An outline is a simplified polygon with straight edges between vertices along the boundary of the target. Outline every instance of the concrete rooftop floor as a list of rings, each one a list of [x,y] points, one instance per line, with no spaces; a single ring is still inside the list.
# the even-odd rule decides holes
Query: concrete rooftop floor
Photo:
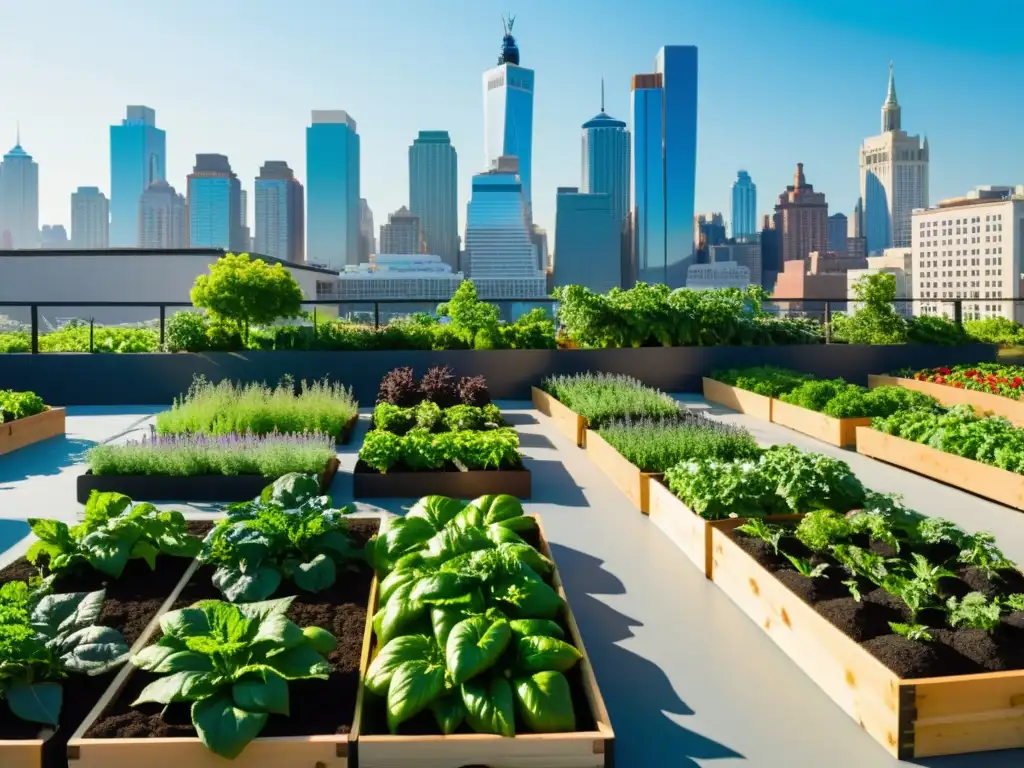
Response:
[[[517,428],[534,482],[534,496],[526,511],[540,514],[616,731],[617,768],[686,768],[690,766],[754,766],[761,768],[887,768],[901,764],[942,768],[1001,768],[1022,765],[1024,750],[902,762],[892,759],[778,650],[770,639],[692,565],[589,461],[584,453],[558,434],[549,420],[523,402],[499,402]],[[158,406],[111,408],[69,408],[66,439],[55,439],[0,457],[0,566],[22,554],[29,544],[26,518],[39,516],[75,520],[83,508],[75,502],[74,478],[84,470],[82,452],[94,443],[135,439],[146,433]],[[777,426],[706,404],[701,398],[686,397],[686,405],[747,428],[764,444],[788,443],[844,458],[869,488],[903,494],[908,504],[921,512],[944,516],[971,530],[992,530],[1009,557],[1024,563],[1024,520],[1020,513],[857,454],[832,447]],[[351,472],[369,419],[365,415],[352,443],[341,450],[342,467],[331,490],[338,505],[352,501]],[[361,515],[401,514],[409,499],[356,504]],[[175,505],[194,518],[211,518],[218,512],[215,505]]]

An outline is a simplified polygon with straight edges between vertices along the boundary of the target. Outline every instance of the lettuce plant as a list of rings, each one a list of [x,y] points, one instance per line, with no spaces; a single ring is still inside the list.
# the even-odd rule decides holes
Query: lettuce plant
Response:
[[[132,663],[144,670],[162,675],[145,688],[133,704],[191,702],[191,719],[201,741],[211,752],[231,760],[239,755],[250,741],[259,736],[271,714],[289,715],[289,680],[327,679],[332,669],[324,657],[337,645],[333,635],[317,627],[300,628],[285,616],[294,598],[238,605],[204,600],[190,607],[164,614],[159,621],[163,634],[159,641],[132,657]]]
[[[118,493],[93,491],[86,505],[84,522],[71,528],[65,522],[49,519],[30,518],[28,522],[37,539],[28,550],[26,557],[32,564],[44,566],[51,573],[59,573],[85,565],[114,578],[119,578],[130,559],[144,559],[151,569],[155,569],[157,557],[162,554],[179,557],[195,557],[200,550],[201,540],[188,533],[185,517],[178,511],[162,510],[149,503],[133,504],[127,496]]]
[[[21,720],[58,726],[63,697],[61,680],[70,674],[100,675],[124,663],[128,659],[129,650],[121,633],[111,627],[97,626],[106,592],[46,594],[45,589],[33,590],[24,582],[10,582],[0,587],[0,699],[6,700],[12,713]]]

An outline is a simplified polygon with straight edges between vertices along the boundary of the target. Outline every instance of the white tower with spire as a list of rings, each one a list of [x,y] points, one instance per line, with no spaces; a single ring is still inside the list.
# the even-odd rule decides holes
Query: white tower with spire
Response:
[[[890,62],[887,94],[881,110],[881,133],[864,141],[860,151],[860,196],[863,207],[863,234],[869,254],[877,254],[890,247],[910,248],[911,244],[911,214],[914,209],[928,207],[929,149],[927,138],[909,134],[901,128],[901,108],[897,99],[893,63]]]
[[[20,145],[20,124],[17,130],[16,145],[5,155],[0,163],[0,250],[38,248],[40,242],[38,165]]]

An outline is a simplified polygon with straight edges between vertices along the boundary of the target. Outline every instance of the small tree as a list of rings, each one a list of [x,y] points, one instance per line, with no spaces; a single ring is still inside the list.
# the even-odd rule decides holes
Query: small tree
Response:
[[[496,306],[479,300],[475,286],[470,280],[464,280],[460,285],[449,302],[441,304],[437,307],[437,315],[450,317],[453,330],[460,339],[478,348],[490,348],[497,336],[497,329],[499,325],[499,312]]]
[[[892,305],[896,298],[896,280],[894,275],[887,273],[873,273],[860,277],[853,286],[854,298],[862,305],[850,316],[836,315],[833,319],[833,335],[836,339],[855,344],[897,344],[907,342],[907,323]]]
[[[190,293],[193,305],[207,310],[213,322],[233,328],[247,343],[250,324],[265,325],[282,318],[295,318],[301,313],[302,291],[294,277],[279,263],[271,265],[261,260],[253,260],[247,253],[235,254],[229,253],[210,266],[208,275],[199,275]]]

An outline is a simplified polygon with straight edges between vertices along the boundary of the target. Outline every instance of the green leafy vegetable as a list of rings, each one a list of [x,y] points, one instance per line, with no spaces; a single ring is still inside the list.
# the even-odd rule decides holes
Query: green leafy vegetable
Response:
[[[933,637],[927,626],[918,624],[909,624],[889,622],[890,627],[894,633],[913,641],[932,641]]]

